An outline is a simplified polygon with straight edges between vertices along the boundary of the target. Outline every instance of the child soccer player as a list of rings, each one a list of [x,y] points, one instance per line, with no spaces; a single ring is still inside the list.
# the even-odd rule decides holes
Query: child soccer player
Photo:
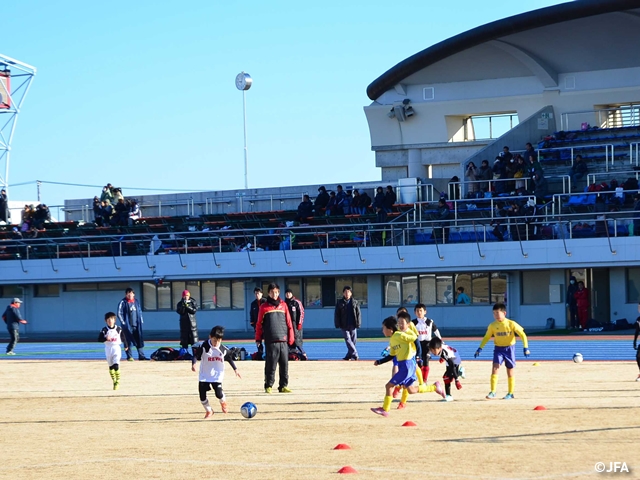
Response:
[[[441,335],[435,323],[432,319],[426,317],[427,309],[424,304],[421,303],[416,305],[414,311],[417,317],[411,322],[416,326],[418,333],[418,339],[421,346],[421,358],[422,362],[421,371],[424,382],[426,382],[428,377],[430,368],[429,365],[429,342],[433,337],[441,338]]]
[[[421,368],[421,360],[422,354],[421,345],[418,339],[415,341],[416,355],[415,357],[416,361],[416,374],[419,386],[424,383]],[[396,312],[396,318],[400,318],[402,315],[409,323],[409,330],[416,334],[417,337],[419,333],[415,325],[411,322],[411,318],[406,308],[404,307],[399,307]],[[402,386],[396,386],[392,395],[394,399],[398,397],[402,389]],[[397,373],[398,369],[396,359],[393,359],[394,365],[392,371],[393,374]],[[385,351],[389,352],[389,346]]]
[[[501,364],[504,360],[507,371],[508,381],[508,394],[502,399],[514,399],[514,393],[515,379],[513,371],[516,365],[515,354],[515,333],[521,338],[524,346],[523,351],[525,357],[529,357],[528,340],[523,328],[518,323],[506,318],[506,307],[504,303],[496,303],[493,308],[493,314],[495,321],[490,324],[480,346],[474,354],[474,359],[479,356],[483,348],[490,338],[494,337],[494,350],[492,371],[491,378],[491,390],[485,398],[492,399],[496,397],[496,390],[498,379],[498,372]]]
[[[385,386],[385,394],[383,406],[370,409],[376,414],[387,417],[392,401],[392,393],[395,386],[399,385],[405,387],[398,409],[404,408],[409,394],[432,392],[434,391],[444,398],[445,394],[439,381],[429,386],[423,384],[417,386],[415,355],[415,343],[417,335],[409,330],[409,321],[402,316],[397,320],[392,316],[384,319],[382,330],[384,335],[390,338],[390,354],[382,359],[374,361],[374,365],[380,365],[393,359],[397,361],[398,370]]]
[[[451,395],[451,383],[454,382],[457,389],[459,390],[463,387],[457,377],[462,377],[462,368],[460,364],[461,360],[459,355],[456,349],[446,344],[438,337],[433,337],[429,343],[429,351],[433,356],[438,356],[447,363],[446,371],[443,376],[446,396],[443,401],[452,402],[453,398]]]
[[[107,312],[105,315],[106,326],[102,328],[98,337],[98,341],[104,343],[106,359],[109,366],[109,372],[113,382],[113,390],[118,390],[119,386],[120,378],[119,364],[121,359],[121,345],[124,345],[125,351],[128,351],[128,343],[124,334],[120,326],[115,325],[117,315],[113,312]]]
[[[224,360],[228,361],[235,373],[237,377],[242,378],[232,358],[228,354],[229,350],[226,346],[222,345],[222,341],[224,334],[224,327],[220,326],[214,326],[210,332],[209,339],[198,343],[192,347],[194,354],[192,361],[192,371],[196,371],[196,362],[201,360],[199,375],[199,392],[200,400],[205,409],[205,420],[213,415],[213,410],[208,401],[207,393],[210,389],[214,390],[216,398],[220,401],[221,408],[223,413],[227,413],[228,409],[224,393],[222,389],[222,383],[224,376]]]

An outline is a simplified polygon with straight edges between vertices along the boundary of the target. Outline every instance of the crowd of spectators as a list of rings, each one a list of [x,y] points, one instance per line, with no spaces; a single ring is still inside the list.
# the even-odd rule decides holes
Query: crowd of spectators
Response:
[[[99,226],[130,226],[136,223],[141,217],[140,207],[135,199],[125,199],[122,193],[122,189],[118,187],[113,187],[109,182],[103,189],[100,197],[95,196],[93,200],[94,221]]]

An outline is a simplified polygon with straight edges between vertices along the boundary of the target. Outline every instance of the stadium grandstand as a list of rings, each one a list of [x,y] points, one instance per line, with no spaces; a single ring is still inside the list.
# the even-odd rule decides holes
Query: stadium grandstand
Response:
[[[505,300],[510,316],[530,331],[567,327],[566,291],[571,275],[585,282],[590,294],[590,319],[606,328],[615,328],[617,319],[635,319],[640,293],[640,201],[638,194],[640,129],[640,53],[628,47],[640,39],[640,6],[637,1],[585,0],[540,9],[480,26],[418,52],[383,73],[366,88],[372,103],[364,107],[381,182],[335,179],[337,184],[144,196],[136,197],[139,214],[114,221],[104,217],[92,199],[66,200],[64,220],[0,226],[1,297],[7,302],[13,297],[23,298],[28,338],[93,337],[107,305],[115,306],[128,286],[134,288],[143,306],[147,337],[157,338],[177,330],[175,307],[185,288],[199,304],[199,324],[210,325],[220,319],[235,336],[252,336],[248,313],[254,288],[275,280],[304,303],[306,335],[327,337],[334,331],[334,306],[346,284],[362,304],[362,328],[376,333],[383,318],[405,305],[411,312],[416,303],[425,303],[441,329],[462,333],[485,331],[489,304]],[[338,192],[339,183],[344,193],[331,203],[299,208],[307,194],[313,203],[323,190]],[[470,304],[458,304],[454,293],[461,286],[470,298]],[[371,198],[353,205],[355,191]],[[377,198],[377,186],[395,195]],[[490,170],[484,178],[479,172],[484,160]],[[518,154],[523,158],[522,174],[517,175]],[[54,314],[60,322],[47,321]]]

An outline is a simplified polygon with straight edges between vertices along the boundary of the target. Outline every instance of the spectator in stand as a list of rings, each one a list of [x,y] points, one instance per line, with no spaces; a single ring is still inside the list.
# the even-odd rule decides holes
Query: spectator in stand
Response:
[[[103,226],[107,226],[111,224],[111,220],[113,215],[113,207],[108,201],[104,200],[101,203],[102,212]]]
[[[137,202],[137,200],[133,199],[130,201],[129,208],[128,225],[131,226],[135,224],[141,217],[141,213],[140,208]]]
[[[515,160],[516,159],[512,157],[510,160],[506,161],[505,166],[505,178],[509,179],[513,179],[516,171],[517,167]],[[509,181],[505,183],[505,192],[510,193],[515,193],[515,181]]]
[[[534,186],[533,190],[533,194],[536,196],[536,200],[538,204],[545,203],[545,197],[548,193],[548,186],[546,178],[537,171],[534,175],[533,180]]]
[[[122,193],[122,189],[118,187],[119,188],[113,188],[113,200],[112,204],[114,202],[117,204],[121,198],[124,202],[124,197]]]
[[[392,213],[393,207],[397,201],[397,196],[393,189],[392,185],[388,185],[386,188],[384,206],[386,213]]]
[[[505,162],[505,163],[509,163],[514,157],[512,153],[510,151],[510,147],[506,146],[503,147],[503,152],[500,153],[500,157],[502,157]]]
[[[458,176],[454,176],[450,179],[449,183],[448,188],[449,193],[452,195],[452,200],[457,200],[461,199],[461,191],[460,180]]]
[[[21,232],[26,232],[30,230],[33,222],[33,217],[35,213],[35,209],[33,205],[26,205],[21,213]]]
[[[499,181],[506,178],[506,171],[503,157],[498,156],[494,161],[494,164],[492,168],[493,176],[493,180],[499,180],[494,183],[494,188],[495,192],[499,194],[504,193],[505,189],[505,182]]]
[[[467,198],[475,198],[477,194],[480,190],[480,184],[474,182],[479,179],[479,173],[473,161],[469,163],[465,172],[465,176],[468,182],[467,191]]]
[[[489,191],[489,182],[493,177],[493,173],[489,165],[488,160],[482,160],[480,168],[478,169],[477,178],[479,180],[483,180],[483,182],[479,184],[479,190],[483,192]]]
[[[338,215],[338,202],[336,194],[334,191],[330,191],[329,195],[330,197],[329,202],[325,208],[325,214],[328,216],[333,216]]]
[[[337,215],[341,215],[345,214],[343,205],[346,194],[343,189],[342,185],[337,185],[336,189],[337,209]]]
[[[534,155],[530,155],[526,157],[528,160],[528,167],[527,165],[529,177],[534,178],[537,172],[541,177],[544,177],[544,172],[541,165],[537,160],[537,157]]]
[[[358,189],[354,189],[353,194],[353,198],[351,202],[351,210],[353,214],[362,214],[362,205],[361,207],[362,199]]]
[[[9,222],[9,217],[8,200],[6,190],[3,188],[0,192],[0,221],[7,223]]]
[[[308,194],[303,195],[303,200],[298,206],[297,215],[295,219],[296,221],[300,222],[304,221],[308,218],[313,216],[313,205]]]
[[[112,185],[109,183],[105,186],[104,186],[101,194],[100,201],[106,201],[110,204],[114,203],[113,189]]]
[[[99,198],[96,195],[93,200],[94,221],[97,226],[103,226],[102,209],[101,203]]]
[[[525,152],[524,157],[527,161],[531,157],[533,157],[537,162],[537,154],[531,143],[527,142],[525,146]]]
[[[382,187],[377,187],[376,191],[376,195],[374,199],[373,205],[376,215],[376,223],[385,223],[387,219],[387,214],[385,208],[385,195],[383,191]]]
[[[441,197],[438,203],[436,218],[440,223],[435,224],[433,231],[434,231],[434,237],[440,239],[444,237],[444,241],[449,242],[450,209],[446,202],[444,198]]]
[[[115,206],[115,214],[111,220],[111,224],[115,226],[124,226],[128,225],[128,219],[129,209],[125,203],[124,198],[120,198],[117,202]]]
[[[515,157],[515,167],[514,169],[513,178],[516,179],[515,184],[515,188],[516,194],[522,194],[525,189],[525,182],[524,178],[526,174],[526,167],[524,159],[519,153]]]
[[[351,190],[347,190],[343,200],[342,201],[342,208],[345,215],[347,215],[353,213],[352,210],[352,205],[353,199],[352,192]]]
[[[318,195],[315,200],[314,205],[315,216],[320,216],[325,214],[325,210],[324,210],[329,202],[330,198],[329,194],[327,192],[325,187],[321,186],[318,190]]]
[[[571,177],[572,185],[572,190],[576,190],[578,181],[588,174],[588,167],[586,163],[583,159],[581,155],[576,155],[574,164],[571,168],[569,173]]]
[[[361,199],[360,202],[361,208],[361,212],[363,215],[368,213],[368,209],[372,204],[372,200],[370,196],[368,195],[366,191],[365,191],[360,195]]]
[[[33,225],[36,229],[40,229],[44,228],[44,223],[51,223],[51,217],[49,209],[45,204],[39,204],[36,209],[33,215]]]

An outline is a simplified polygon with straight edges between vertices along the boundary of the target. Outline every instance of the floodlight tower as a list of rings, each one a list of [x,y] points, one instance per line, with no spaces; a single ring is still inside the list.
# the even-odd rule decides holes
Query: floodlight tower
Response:
[[[7,56],[0,54],[0,186],[5,188],[8,186],[10,161],[11,144],[15,130],[19,113],[31,85],[32,80],[36,73],[36,68]],[[4,162],[4,176],[1,167]]]

